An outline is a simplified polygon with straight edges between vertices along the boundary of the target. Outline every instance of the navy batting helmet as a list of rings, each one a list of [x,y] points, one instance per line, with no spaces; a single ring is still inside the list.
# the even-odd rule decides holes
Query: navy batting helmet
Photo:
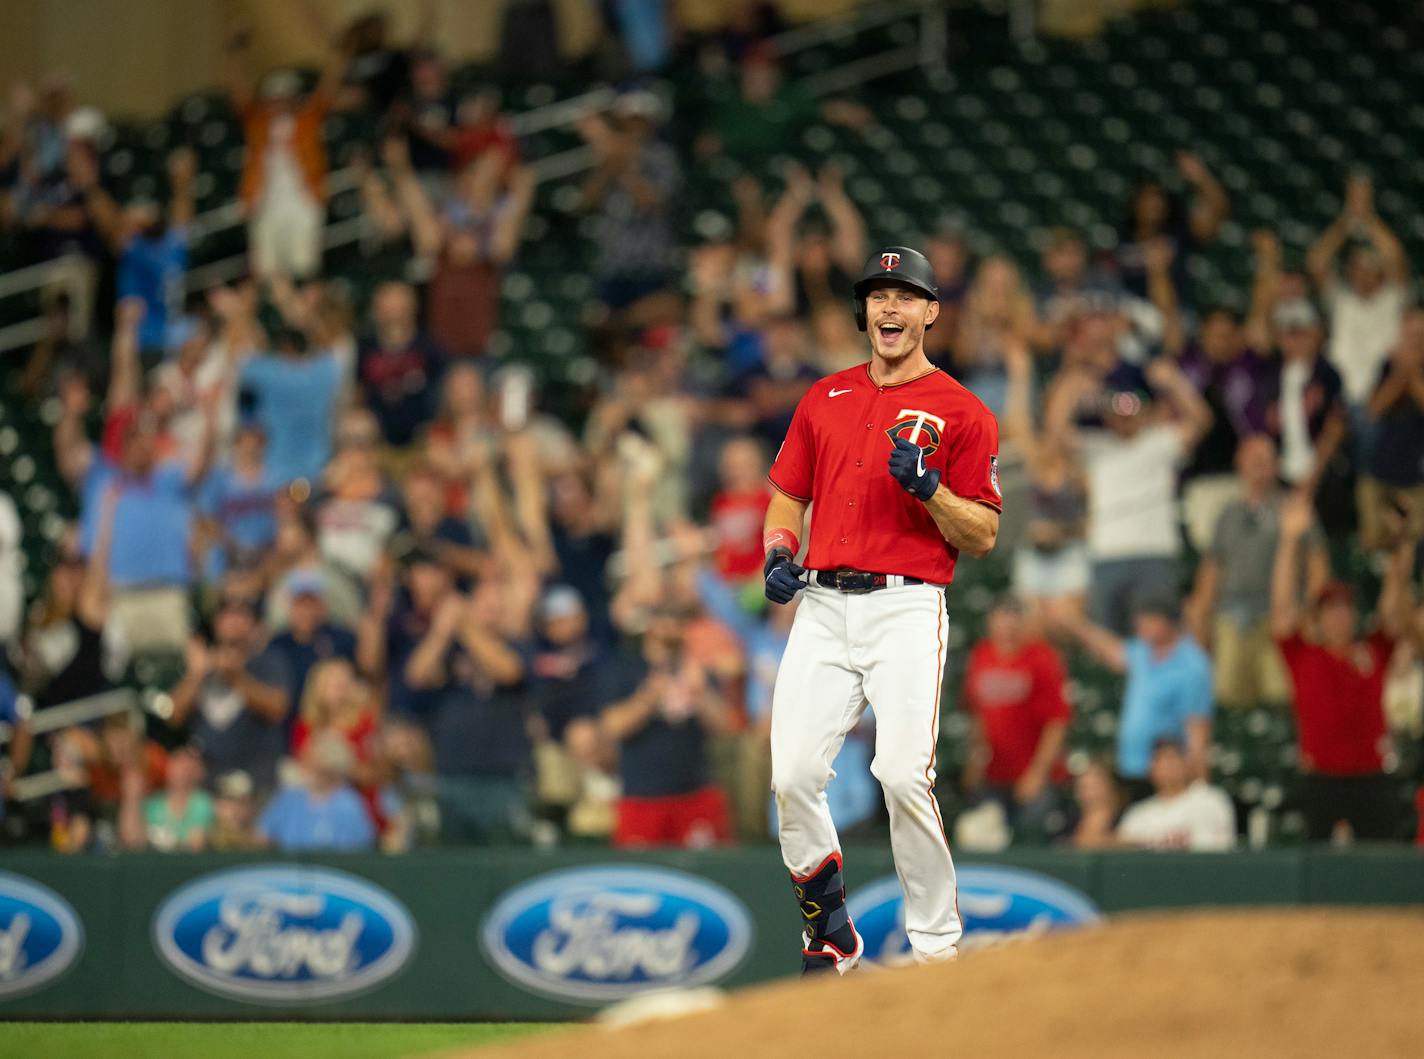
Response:
[[[890,246],[877,251],[867,261],[860,278],[854,285],[853,307],[858,328],[863,331],[867,330],[866,296],[873,287],[891,282],[918,290],[935,302],[939,301],[933,270],[927,258],[915,249],[899,246]],[[933,327],[932,322],[925,327]]]

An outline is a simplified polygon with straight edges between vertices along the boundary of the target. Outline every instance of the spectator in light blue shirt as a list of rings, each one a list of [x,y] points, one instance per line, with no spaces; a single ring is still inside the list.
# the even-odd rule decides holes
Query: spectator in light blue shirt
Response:
[[[240,563],[258,556],[271,546],[277,534],[276,505],[282,483],[269,471],[265,459],[265,435],[259,423],[248,420],[237,427],[233,439],[231,460],[213,469],[204,482],[199,495],[199,511],[209,520],[216,539],[212,553],[208,557],[208,575],[218,579],[233,562]]]
[[[355,764],[353,751],[342,735],[326,730],[310,740],[302,757],[304,784],[284,787],[271,799],[258,821],[258,832],[262,839],[279,850],[297,852],[371,850],[376,843],[376,832],[365,804],[347,780]]]
[[[319,482],[330,457],[333,417],[342,385],[342,367],[334,351],[308,353],[307,339],[301,331],[288,327],[277,334],[276,353],[252,357],[242,365],[238,390],[253,397],[256,415],[267,437],[266,463],[271,475],[280,483],[302,478],[313,484]]]
[[[147,352],[162,353],[170,347],[168,330],[170,309],[177,309],[181,304],[183,276],[188,262],[189,227],[194,211],[193,182],[196,172],[196,157],[191,150],[185,148],[174,152],[168,163],[171,197],[166,219],[152,203],[134,203],[125,208],[115,250],[118,258],[117,293],[120,299],[134,297],[143,300],[145,312],[139,327],[139,348]]]
[[[6,803],[12,792],[14,782],[22,776],[28,766],[32,745],[32,737],[28,722],[31,711],[29,700],[19,694],[14,684],[4,672],[0,670],[0,723],[10,727],[10,737],[8,741],[0,745],[4,755],[0,757],[0,820],[4,817]]]
[[[1179,742],[1186,748],[1191,780],[1206,779],[1214,704],[1212,665],[1204,650],[1181,628],[1180,606],[1175,598],[1155,591],[1138,598],[1133,608],[1134,637],[1124,639],[1084,620],[1071,626],[1080,641],[1108,667],[1127,677],[1117,735],[1117,770],[1133,801],[1153,794],[1147,777],[1155,743],[1163,739]]]

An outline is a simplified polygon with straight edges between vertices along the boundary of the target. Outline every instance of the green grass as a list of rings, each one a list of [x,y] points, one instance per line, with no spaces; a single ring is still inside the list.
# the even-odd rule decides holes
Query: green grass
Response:
[[[536,1033],[548,1024],[534,1023],[445,1024],[423,1023],[337,1023],[315,1024],[256,1022],[204,1023],[158,1022],[80,1022],[74,1023],[0,1022],[0,1056],[34,1059],[302,1059],[400,1059],[449,1048],[496,1043]]]

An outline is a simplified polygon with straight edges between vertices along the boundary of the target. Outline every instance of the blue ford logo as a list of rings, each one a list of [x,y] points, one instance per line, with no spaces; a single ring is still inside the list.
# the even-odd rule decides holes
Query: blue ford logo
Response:
[[[490,962],[507,978],[544,996],[587,1003],[615,1001],[651,989],[694,986],[715,980],[732,970],[745,955],[753,934],[746,908],[731,894],[720,887],[680,871],[640,866],[569,869],[544,875],[506,894],[489,913],[481,937]]]
[[[1086,895],[1054,878],[1029,870],[971,865],[958,867],[959,909],[965,928],[959,947],[961,951],[990,944],[1012,935],[1028,935],[1095,923],[1101,919],[1101,913]],[[867,959],[892,965],[913,959],[905,927],[902,894],[897,878],[886,876],[864,887],[857,887],[847,902],[856,927],[865,940]]]
[[[210,873],[176,891],[159,906],[153,922],[153,941],[159,954],[177,974],[204,989],[222,996],[257,1003],[301,1003],[345,997],[368,990],[397,973],[408,961],[415,947],[416,927],[408,911],[386,891],[355,875],[323,868],[272,865]]]
[[[73,908],[53,891],[16,874],[0,870],[0,1001],[38,989],[60,975],[76,961],[82,950],[84,937],[81,923]]]

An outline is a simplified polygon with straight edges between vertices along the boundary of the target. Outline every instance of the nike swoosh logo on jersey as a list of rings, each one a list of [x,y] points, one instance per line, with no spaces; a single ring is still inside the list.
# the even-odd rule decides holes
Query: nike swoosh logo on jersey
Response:
[[[828,397],[833,397],[845,394],[851,392],[850,388],[836,390],[834,388],[829,391]]]

